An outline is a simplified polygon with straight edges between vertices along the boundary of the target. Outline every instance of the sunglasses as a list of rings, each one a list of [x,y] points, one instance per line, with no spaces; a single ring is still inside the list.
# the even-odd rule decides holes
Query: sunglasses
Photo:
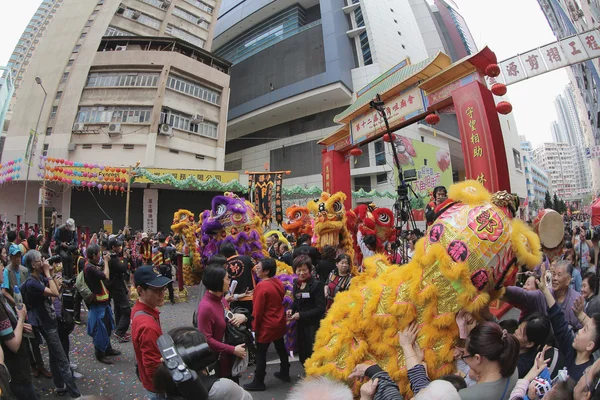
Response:
[[[470,354],[466,355],[462,355],[460,358],[464,361],[466,359],[474,357],[476,355]]]

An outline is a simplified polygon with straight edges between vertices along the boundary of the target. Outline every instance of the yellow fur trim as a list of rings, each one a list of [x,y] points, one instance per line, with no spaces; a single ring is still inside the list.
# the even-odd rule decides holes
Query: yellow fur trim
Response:
[[[457,183],[451,186],[449,190],[448,197],[455,201],[459,201],[466,204],[473,205],[491,201],[491,195],[482,184],[475,180],[466,180],[466,181]]]
[[[513,251],[514,251],[518,262],[521,265],[526,265],[530,270],[542,262],[542,253],[540,240],[538,235],[533,232],[525,223],[518,219],[514,219],[512,222],[512,233],[510,237]]]
[[[274,234],[278,237],[278,241],[280,241],[284,243],[289,246],[290,245],[289,242],[282,233],[276,230],[272,230],[268,232],[264,234],[263,233],[263,237],[266,241],[266,237],[267,238]]]

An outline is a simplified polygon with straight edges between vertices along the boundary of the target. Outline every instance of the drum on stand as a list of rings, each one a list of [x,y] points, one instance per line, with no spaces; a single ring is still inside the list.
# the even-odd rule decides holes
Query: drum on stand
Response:
[[[551,209],[543,209],[533,221],[533,230],[537,233],[540,238],[543,252],[551,262],[556,257],[561,257],[564,243],[564,224],[562,216],[557,212]]]

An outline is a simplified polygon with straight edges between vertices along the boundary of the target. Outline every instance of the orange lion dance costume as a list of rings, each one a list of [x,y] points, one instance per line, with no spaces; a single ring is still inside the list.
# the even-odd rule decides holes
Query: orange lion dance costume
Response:
[[[542,260],[539,237],[520,220],[511,218],[517,207],[512,196],[504,191],[491,195],[478,181],[466,181],[451,187],[449,195],[455,202],[432,225],[424,238],[419,240],[413,260],[402,266],[390,265],[384,257],[376,256],[365,260],[366,271],[352,281],[349,291],[338,294],[326,317],[321,323],[314,346],[315,352],[305,365],[308,375],[324,375],[344,382],[358,363],[378,363],[398,383],[403,395],[411,395],[404,358],[398,339],[398,333],[414,321],[418,321],[420,330],[416,341],[423,350],[429,377],[433,380],[456,369],[452,351],[457,345],[459,333],[455,318],[458,312],[464,310],[475,315],[492,300],[501,297],[505,286],[513,283],[518,267],[524,265],[531,269]]]
[[[281,224],[286,233],[293,234],[297,238],[304,234],[307,234],[313,237],[313,229],[314,221],[311,216],[308,208],[294,204],[286,209],[286,214],[287,220]]]

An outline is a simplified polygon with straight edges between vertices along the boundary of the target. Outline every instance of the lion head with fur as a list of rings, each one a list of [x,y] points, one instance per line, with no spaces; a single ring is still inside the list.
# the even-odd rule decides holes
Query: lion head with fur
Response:
[[[343,192],[338,192],[332,195],[324,191],[320,198],[308,203],[307,207],[313,215],[315,222],[314,232],[317,237],[317,247],[321,249],[325,246],[328,245],[341,249],[353,259],[354,255],[352,237],[347,227],[346,214],[344,203],[346,196]]]
[[[287,220],[281,224],[285,231],[293,235],[297,238],[304,234],[313,235],[313,226],[314,222],[307,207],[303,207],[295,204],[286,209],[286,214]]]

